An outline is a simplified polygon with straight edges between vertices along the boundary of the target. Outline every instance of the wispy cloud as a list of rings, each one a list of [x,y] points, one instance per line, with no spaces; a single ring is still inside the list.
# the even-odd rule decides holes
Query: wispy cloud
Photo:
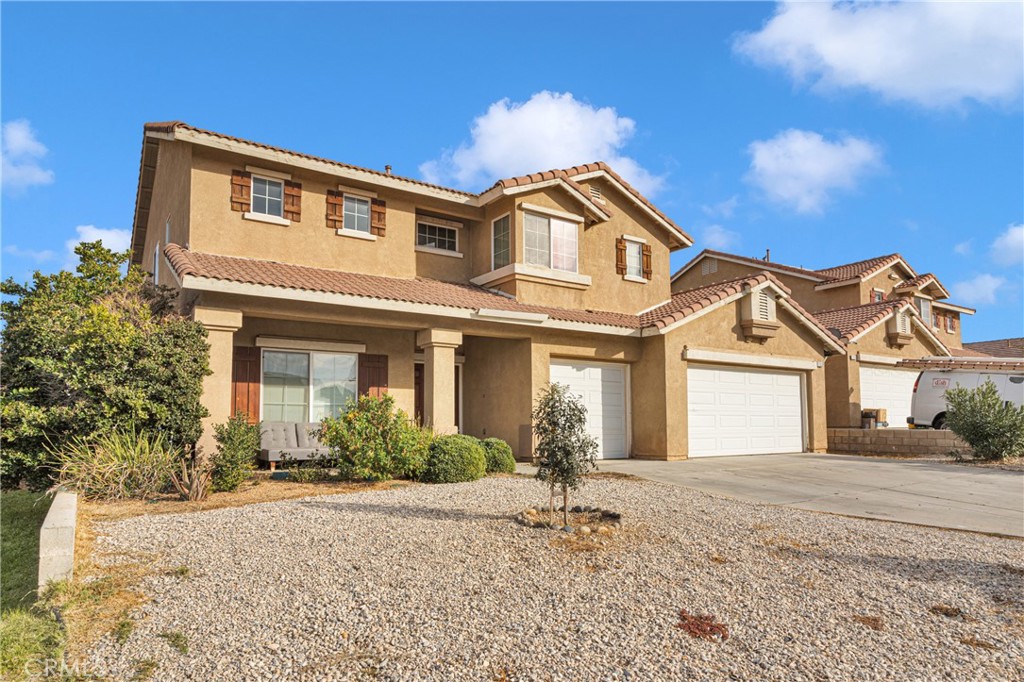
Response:
[[[421,164],[419,170],[426,181],[441,184],[454,184],[460,187],[480,189],[501,178],[596,161],[605,161],[643,194],[653,195],[664,185],[664,178],[645,169],[634,159],[625,155],[623,150],[637,129],[633,119],[619,115],[614,107],[598,108],[574,98],[573,94],[541,91],[525,102],[513,102],[506,98],[491,104],[485,113],[474,120],[470,129],[471,141],[443,152],[439,158]]]
[[[967,240],[962,242],[957,243],[953,248],[954,253],[963,256],[969,256],[972,252],[972,240]]]
[[[1019,98],[1024,70],[1024,13],[1020,2],[993,3],[981,2],[785,2],[778,5],[775,15],[757,32],[740,34],[733,49],[762,66],[783,68],[797,83],[810,83],[813,89],[826,92],[846,88],[867,89],[889,100],[907,101],[926,107],[949,107],[971,100],[986,103],[1007,103]]]
[[[992,304],[996,302],[997,295],[1007,282],[1005,278],[985,273],[977,276],[972,279],[957,282],[952,285],[951,292],[955,300],[962,301],[970,305],[979,305]]]
[[[1016,265],[1024,262],[1024,224],[1011,225],[998,237],[994,241],[991,246],[991,256],[996,263],[1007,266]]]
[[[2,168],[2,185],[4,189],[16,194],[20,193],[33,186],[49,184],[54,181],[54,171],[42,168],[41,161],[48,153],[48,148],[38,140],[29,121],[25,119],[18,119],[2,124]]]
[[[753,142],[747,147],[752,161],[746,180],[761,190],[771,200],[805,214],[821,213],[831,199],[831,194],[838,190],[853,190],[865,176],[882,167],[883,152],[880,147],[864,139],[845,135],[834,141],[827,140],[819,133],[804,130],[790,129],[781,132],[771,139]]]
[[[127,229],[119,229],[113,228],[109,229],[99,228],[93,225],[80,225],[75,228],[77,237],[65,241],[65,254],[66,258],[64,268],[68,270],[74,270],[77,266],[80,258],[73,252],[79,243],[86,242],[101,241],[104,247],[116,252],[127,250],[130,246],[131,231]]]
[[[13,244],[4,246],[3,252],[15,257],[40,263],[53,259],[57,254],[50,250],[38,250],[24,249]]]
[[[710,217],[715,218],[721,218],[728,219],[733,216],[739,203],[739,199],[738,195],[734,195],[729,198],[720,202],[713,204],[701,206],[701,210]]]
[[[719,224],[715,224],[707,227],[702,230],[702,239],[705,247],[717,250],[728,250],[740,244],[741,240],[740,234],[734,231],[729,230]]]

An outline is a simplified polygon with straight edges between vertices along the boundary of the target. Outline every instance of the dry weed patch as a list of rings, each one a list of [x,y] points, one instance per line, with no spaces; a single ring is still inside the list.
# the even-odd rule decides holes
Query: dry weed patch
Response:
[[[681,629],[692,637],[714,641],[725,642],[729,637],[727,625],[716,621],[714,615],[703,614],[699,615],[691,614],[685,609],[681,609],[676,627]]]
[[[884,621],[880,616],[853,615],[852,620],[862,624],[871,629],[877,631],[881,631],[885,629]]]

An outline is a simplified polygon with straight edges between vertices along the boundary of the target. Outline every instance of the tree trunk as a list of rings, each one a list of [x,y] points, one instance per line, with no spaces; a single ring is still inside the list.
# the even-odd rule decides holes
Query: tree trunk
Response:
[[[553,526],[554,514],[555,484],[551,482],[550,490],[549,513],[549,527]]]
[[[569,510],[568,501],[569,503],[568,494],[568,486],[563,485],[562,489],[563,495],[563,516],[564,524],[562,525],[569,526],[568,517]]]

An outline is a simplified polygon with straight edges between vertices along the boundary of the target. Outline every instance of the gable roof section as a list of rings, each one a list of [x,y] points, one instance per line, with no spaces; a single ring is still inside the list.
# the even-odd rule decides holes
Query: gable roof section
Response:
[[[813,313],[815,317],[826,327],[845,345],[852,343],[897,313],[905,310],[914,320],[917,328],[921,330],[931,343],[945,355],[953,354],[932,331],[929,325],[921,322],[919,313],[909,299],[897,299]]]
[[[897,290],[914,288],[919,289],[924,289],[931,285],[936,286],[940,291],[943,297],[949,297],[949,292],[933,273],[926,273],[916,277],[906,280],[895,287]]]
[[[982,353],[989,356],[1011,358],[1024,358],[1024,338],[1009,338],[994,340],[977,342],[965,343],[963,345],[965,349]]]
[[[586,191],[563,170],[557,169],[499,180],[489,188],[478,195],[481,204],[485,205],[492,200],[488,195],[496,190],[506,193],[510,190],[524,191],[536,186],[542,187],[551,184],[557,184],[582,203],[587,210],[602,220],[610,220],[612,213],[607,209],[597,205]]]
[[[575,310],[522,304],[511,298],[471,284],[459,284],[424,278],[406,279],[346,272],[261,260],[214,255],[190,251],[171,243],[163,252],[179,281],[188,276],[205,279],[275,288],[351,296],[363,298],[477,311],[493,311],[545,315],[554,320],[636,330],[641,319],[636,315],[590,310]]]
[[[759,270],[794,275],[818,282],[825,281],[816,271],[762,260],[757,258],[737,255],[710,249],[704,249],[675,273],[672,277],[672,281],[676,280],[700,261],[706,257],[711,257],[742,264],[756,266]]]
[[[800,319],[829,345],[840,352],[844,352],[831,333],[817,319],[790,296],[790,290],[771,273],[763,271],[754,275],[721,282],[673,294],[671,299],[664,304],[641,314],[640,319],[643,327],[652,328],[662,332],[694,316],[702,310],[706,310],[746,291],[764,286],[770,286],[780,294],[780,301],[795,316]]]
[[[844,281],[854,279],[864,279],[884,268],[901,261],[913,277],[917,275],[906,263],[899,253],[885,255],[823,269],[815,271],[827,281],[832,282]]]

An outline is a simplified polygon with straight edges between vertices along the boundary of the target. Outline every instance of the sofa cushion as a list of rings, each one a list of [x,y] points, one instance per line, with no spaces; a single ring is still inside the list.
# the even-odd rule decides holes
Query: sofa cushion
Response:
[[[319,422],[305,424],[301,423],[296,424],[297,436],[297,446],[300,448],[322,448],[323,446],[313,433],[321,426]]]
[[[297,441],[296,426],[295,422],[264,422],[262,426],[261,439],[261,449],[266,450],[270,450],[291,449],[299,447]]]

